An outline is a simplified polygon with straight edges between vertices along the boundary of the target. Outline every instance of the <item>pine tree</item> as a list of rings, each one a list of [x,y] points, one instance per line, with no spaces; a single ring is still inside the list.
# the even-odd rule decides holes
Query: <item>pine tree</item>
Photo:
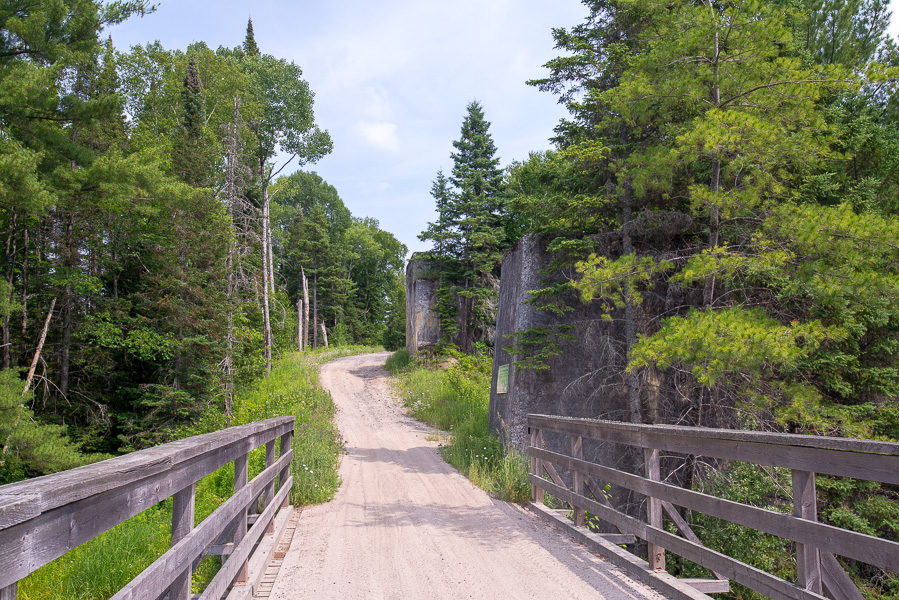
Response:
[[[246,36],[242,46],[244,54],[248,56],[256,56],[260,55],[260,50],[255,40],[252,19],[249,19],[247,25]]]

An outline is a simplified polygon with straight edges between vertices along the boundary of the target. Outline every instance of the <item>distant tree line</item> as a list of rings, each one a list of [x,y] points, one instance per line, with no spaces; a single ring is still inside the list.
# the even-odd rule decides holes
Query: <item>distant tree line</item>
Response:
[[[313,172],[292,169],[314,163],[332,150],[331,138],[314,121],[312,93],[297,64],[261,52],[249,22],[243,45],[213,50],[199,42],[184,50],[166,50],[157,42],[120,52],[100,36],[106,27],[154,9],[143,1],[65,0],[51,3],[15,1],[0,8],[0,454],[0,482],[70,466],[81,460],[76,451],[114,453],[165,441],[168,431],[210,409],[230,414],[234,388],[266,373],[279,351],[330,344],[395,342],[405,304],[399,281],[406,248],[372,219],[353,218],[334,189]],[[25,371],[34,363],[34,370],[26,384]]]

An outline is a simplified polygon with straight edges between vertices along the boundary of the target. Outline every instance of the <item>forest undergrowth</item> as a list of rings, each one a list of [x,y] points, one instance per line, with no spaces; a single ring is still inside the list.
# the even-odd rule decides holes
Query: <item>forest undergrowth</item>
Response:
[[[502,500],[521,503],[530,500],[530,485],[528,481],[528,463],[524,456],[505,447],[490,429],[488,423],[492,357],[483,354],[467,355],[453,351],[443,355],[421,355],[411,360],[406,350],[399,350],[387,359],[386,367],[394,376],[394,384],[408,413],[415,418],[436,428],[440,444],[440,452],[445,460],[469,478],[471,482],[491,495]]]
[[[291,415],[296,417],[292,448],[295,456],[290,469],[295,483],[289,497],[291,504],[304,506],[326,502],[332,498],[340,483],[337,471],[344,443],[333,421],[334,407],[330,394],[319,385],[319,366],[341,357],[378,351],[374,347],[352,346],[342,348],[322,349],[307,353],[289,353],[276,363],[269,377],[255,381],[236,394],[232,426],[242,425],[274,417]],[[172,502],[169,498],[43,567],[19,584],[19,597],[23,600],[96,600],[109,598],[169,549]],[[233,488],[233,465],[229,463],[197,483],[195,524],[200,523],[231,495]],[[191,425],[172,432],[172,440],[213,432],[227,426],[221,411],[209,411]],[[200,592],[216,573],[220,564],[218,557],[207,557],[194,573],[193,592]],[[250,479],[264,470],[264,446],[250,454]]]

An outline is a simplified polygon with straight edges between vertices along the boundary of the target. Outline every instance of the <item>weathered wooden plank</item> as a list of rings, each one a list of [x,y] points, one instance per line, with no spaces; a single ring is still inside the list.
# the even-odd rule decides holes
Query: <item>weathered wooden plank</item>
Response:
[[[237,456],[243,448],[248,451],[282,435],[293,428],[294,417],[279,417],[256,423],[232,428],[171,443],[70,470],[0,487],[0,495],[39,495],[41,500],[40,511],[44,512],[113,490],[129,487],[139,481],[162,474],[180,465],[194,463],[208,453],[231,449],[223,454]]]
[[[268,523],[273,519],[276,512],[289,492],[289,484],[279,491],[274,502],[270,503],[263,512],[259,520],[247,533],[239,544],[235,544],[234,551],[201,595],[201,600],[217,600],[223,596],[227,589],[238,575],[253,547],[263,535]]]
[[[226,563],[236,560],[240,560],[241,564],[238,566],[234,583],[242,583],[246,581],[248,568],[246,560],[234,554],[242,541],[246,535],[248,524],[248,508],[244,507],[238,514],[237,523],[233,538],[234,548]],[[234,491],[237,492],[248,484],[248,454],[236,459],[234,465],[235,472],[234,479]]]
[[[810,521],[817,521],[817,513],[815,483],[815,474],[811,472],[793,470],[792,475],[793,507],[793,516]],[[819,594],[823,593],[819,549],[805,544],[796,543],[797,565],[797,585]]]
[[[103,532],[154,505],[201,478],[205,472],[211,472],[208,467],[222,461],[221,453],[227,453],[229,449],[220,449],[216,453],[201,459],[190,468],[181,469],[167,477],[163,474],[142,482],[140,486],[115,490],[43,513],[34,519],[0,531],[0,587],[22,579],[35,570]]]
[[[660,452],[656,449],[644,448],[644,467],[647,478],[653,481],[660,481]],[[663,525],[663,518],[661,502],[658,498],[649,495],[647,505],[647,520],[650,526],[661,529]],[[665,548],[650,543],[647,550],[649,567],[656,571],[665,571]]]
[[[636,424],[618,421],[531,414],[527,416],[529,426],[550,430],[558,431],[555,426],[571,424],[585,424],[592,430],[597,429],[642,432],[653,434],[661,433],[693,439],[722,439],[740,441],[750,441],[783,446],[801,446],[846,451],[899,456],[899,443],[860,439],[743,430],[667,425],[654,425]],[[591,434],[583,436],[595,439]]]
[[[275,441],[273,440],[266,443],[265,448],[265,466],[268,467],[274,463],[275,459]],[[274,496],[275,484],[274,477],[271,482],[266,487],[263,493],[264,499],[266,506],[271,502]],[[272,522],[266,532],[266,534],[274,534],[274,522]]]
[[[685,454],[693,454],[821,473],[895,484],[899,484],[899,443],[770,433],[655,425],[651,426],[616,422],[530,415],[528,423],[547,430],[604,441]]]
[[[11,585],[4,588],[0,589],[0,600],[17,600],[17,583]]]
[[[752,589],[774,600],[824,600],[824,596],[808,591],[751,566],[660,529],[655,528],[626,514],[583,497],[578,497],[573,493],[550,482],[531,476],[532,483],[543,487],[549,492],[573,505],[580,504],[591,512],[646,541],[663,547],[714,572],[724,573],[725,577]]]
[[[824,590],[826,595],[833,600],[865,600],[863,595],[832,553],[822,551],[820,554],[822,573],[822,581]]]
[[[115,595],[111,600],[134,600],[157,597],[169,587],[179,573],[178,569],[184,565],[196,562],[216,540],[220,531],[235,520],[239,513],[246,508],[270,480],[292,457],[292,453],[288,453],[274,465],[260,474],[225,502],[186,536]]]
[[[683,518],[672,504],[665,501],[661,501],[662,507],[669,516],[682,536],[695,543],[702,545],[701,541],[689,525]],[[727,579],[718,573],[713,574],[720,580],[724,580]]]
[[[0,531],[0,587],[20,580],[35,570],[103,532],[154,505],[234,459],[232,453],[242,448],[238,445],[221,448],[191,461],[168,473],[163,472],[128,486],[124,486],[41,514],[33,519]]]
[[[691,586],[695,589],[706,594],[713,593],[728,593],[730,590],[730,584],[728,579],[713,579],[691,578],[681,578],[680,581]]]
[[[172,527],[171,544],[173,546],[186,537],[194,527],[195,511],[196,484],[192,484],[187,488],[177,493],[173,497]],[[182,573],[176,577],[170,589],[169,600],[191,600],[192,561],[188,561],[184,564]]]
[[[899,570],[899,543],[839,528],[822,523],[809,521],[708,495],[660,482],[655,482],[608,467],[575,459],[552,451],[530,448],[529,453],[540,460],[552,462],[573,469],[579,469],[588,474],[609,482],[652,497],[752,528],[893,571]]]
[[[586,495],[584,476],[580,471],[573,471],[573,491],[579,495]],[[583,449],[582,438],[574,435],[571,439],[571,446],[572,450],[571,454],[574,458],[583,459]],[[586,524],[586,514],[584,510],[579,508],[574,508],[574,524],[578,527],[584,527]]]
[[[599,534],[592,533],[583,528],[576,528],[570,522],[555,515],[547,508],[539,504],[532,503],[527,506],[533,512],[561,531],[566,533],[579,542],[624,570],[630,575],[661,592],[668,598],[672,600],[710,600],[709,597],[667,573],[659,573],[649,569],[646,562],[617,545],[606,540]]]
[[[530,428],[531,440],[531,447],[539,448],[543,448],[543,439],[539,429],[535,428]],[[530,473],[534,475],[542,476],[542,467],[539,459],[533,456],[530,458]],[[532,486],[532,501],[543,504],[545,500],[545,495],[541,487]]]
[[[293,431],[291,430],[282,435],[280,439],[279,456],[283,456],[291,450]],[[279,474],[278,481],[279,479],[279,491],[285,484],[289,475],[289,463]],[[284,499],[284,508],[289,504],[289,496]]]
[[[40,495],[0,495],[0,529],[7,528],[18,524],[33,518],[40,514]]]

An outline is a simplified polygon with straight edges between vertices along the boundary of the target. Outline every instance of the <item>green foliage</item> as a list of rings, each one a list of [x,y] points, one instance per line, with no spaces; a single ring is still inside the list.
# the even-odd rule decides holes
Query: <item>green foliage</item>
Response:
[[[767,371],[774,369],[793,370],[800,361],[818,348],[830,332],[817,322],[802,324],[796,322],[785,328],[769,317],[762,310],[735,307],[713,312],[693,310],[684,318],[672,318],[664,322],[660,330],[650,337],[644,337],[633,351],[630,369],[653,365],[661,369],[667,368],[675,362],[690,366],[697,381],[711,389],[718,379],[728,373],[738,373],[757,381]]]
[[[524,502],[530,499],[527,461],[506,443],[505,448],[489,428],[488,417],[491,360],[489,356],[471,356],[452,351],[444,359],[450,365],[410,363],[408,355],[402,349],[388,359],[388,369],[397,376],[395,384],[410,415],[441,430],[450,432],[450,442],[441,446],[441,453],[446,461],[468,476],[474,484],[499,498],[509,501]]]
[[[404,372],[408,368],[411,363],[411,357],[406,349],[399,349],[389,356],[385,364],[385,368],[393,375],[398,375]]]
[[[477,342],[485,342],[495,321],[496,290],[494,285],[503,252],[510,244],[506,236],[506,215],[503,178],[489,126],[479,102],[473,102],[468,105],[459,140],[452,142],[456,152],[451,154],[454,164],[452,175],[449,179],[440,170],[432,187],[432,195],[437,203],[438,219],[419,235],[419,239],[434,241],[434,248],[424,256],[441,275],[437,309],[441,319],[441,345],[456,345],[469,353]],[[464,306],[465,323],[456,324],[460,306]]]
[[[392,351],[398,350],[404,347],[406,342],[406,298],[405,277],[401,270],[394,276],[392,284],[387,294],[386,321],[382,344],[387,350]]]
[[[792,543],[779,537],[694,512],[689,515],[692,528],[705,546],[787,580],[795,580],[795,566]],[[715,496],[773,511],[788,514],[792,512],[792,499],[788,495],[791,485],[789,471],[785,469],[761,468],[751,464],[733,462],[724,473],[714,474],[707,483],[706,492]],[[666,568],[677,577],[710,577],[712,573],[671,553],[666,557]],[[764,597],[738,584],[732,584],[731,597],[743,600],[760,600]]]
[[[13,370],[0,371],[0,485],[40,475],[49,474],[105,459],[108,455],[84,455],[66,434],[67,427],[61,425],[41,424],[36,422],[32,410],[28,407],[33,401],[33,395],[30,391],[23,395],[24,383]]]

